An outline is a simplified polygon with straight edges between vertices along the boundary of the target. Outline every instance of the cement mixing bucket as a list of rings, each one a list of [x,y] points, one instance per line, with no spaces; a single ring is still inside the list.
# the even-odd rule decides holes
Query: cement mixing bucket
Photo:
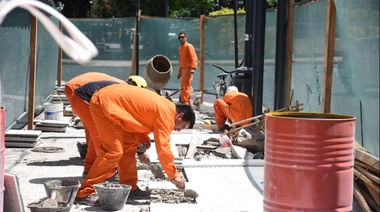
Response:
[[[45,181],[44,186],[47,197],[50,197],[53,190],[55,190],[57,195],[56,196],[56,200],[60,203],[65,203],[68,205],[73,205],[77,192],[78,191],[80,186],[80,181],[58,180]]]
[[[98,195],[100,204],[102,209],[106,211],[114,211],[121,210],[123,209],[132,187],[133,186],[116,183],[114,183],[104,182],[106,183],[96,184],[94,186]]]
[[[163,55],[157,55],[148,60],[148,61],[146,65],[145,70],[143,74],[143,78],[146,80],[148,87],[152,88],[156,90],[160,90],[166,86],[170,79],[173,71],[172,70],[172,65],[169,59]]]
[[[4,128],[5,122],[5,116],[4,118],[5,111],[3,107],[0,107],[0,206],[3,206],[4,196],[4,189],[5,191],[4,184],[4,165],[5,157],[4,159],[5,145],[5,126]],[[2,209],[1,207],[0,209]]]
[[[316,113],[278,112],[266,114],[265,126],[264,191],[264,211],[278,212],[293,211],[352,211],[353,191],[353,179],[355,127],[355,117],[346,115]]]

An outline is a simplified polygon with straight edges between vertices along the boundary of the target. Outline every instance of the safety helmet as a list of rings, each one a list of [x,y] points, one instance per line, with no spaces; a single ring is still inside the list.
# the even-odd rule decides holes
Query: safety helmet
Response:
[[[137,85],[135,86],[145,88],[147,87],[147,83],[143,77],[137,75],[133,75],[129,77],[127,82],[130,84]]]

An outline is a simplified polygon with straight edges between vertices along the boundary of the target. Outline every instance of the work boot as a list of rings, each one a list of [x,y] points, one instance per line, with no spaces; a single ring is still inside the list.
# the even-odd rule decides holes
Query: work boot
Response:
[[[76,198],[74,202],[76,204],[92,206],[100,206],[100,204],[99,199],[97,194],[94,194],[86,197],[80,198]]]
[[[150,198],[151,194],[149,191],[143,191],[139,188],[138,188],[135,190],[130,192],[129,197],[129,198],[138,199],[146,199]]]

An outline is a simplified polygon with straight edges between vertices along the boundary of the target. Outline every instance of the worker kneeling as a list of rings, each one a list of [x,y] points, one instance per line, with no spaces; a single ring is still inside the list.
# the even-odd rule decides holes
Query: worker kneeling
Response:
[[[225,95],[223,99],[218,99],[214,102],[215,120],[220,131],[225,131],[225,123],[227,119],[231,124],[232,123],[238,122],[252,117],[253,113],[253,108],[249,96],[242,92],[239,92],[237,86],[230,86],[227,90]],[[249,124],[249,121],[246,122],[239,125],[239,126],[243,126]]]

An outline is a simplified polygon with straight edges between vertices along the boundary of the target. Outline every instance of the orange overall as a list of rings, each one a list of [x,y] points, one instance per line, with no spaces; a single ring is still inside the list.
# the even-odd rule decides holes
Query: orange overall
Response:
[[[180,92],[181,97],[180,101],[183,103],[190,103],[190,94],[192,90],[191,84],[193,79],[193,74],[189,72],[196,69],[198,65],[198,59],[193,45],[187,42],[185,42],[179,49],[179,73],[182,79],[181,80],[181,88],[185,88]]]
[[[226,93],[223,99],[218,99],[214,102],[215,120],[219,128],[223,127],[226,120],[228,119],[231,123],[240,121],[252,117],[253,113],[253,108],[249,97],[244,93],[236,91],[233,91]],[[243,126],[250,123],[248,122],[240,125]]]
[[[126,84],[115,84],[106,87],[94,93],[90,105],[90,110],[98,131],[101,141],[101,145],[100,152],[85,180],[82,184],[78,192],[77,197],[82,198],[96,193],[93,185],[104,182],[108,173],[117,165],[120,179],[118,183],[132,185],[132,191],[137,190],[137,171],[135,154],[137,150],[137,145],[150,140],[149,133],[153,131],[157,154],[160,162],[166,173],[169,178],[173,179],[178,176],[178,172],[174,160],[170,145],[170,135],[174,128],[174,123],[176,112],[176,108],[174,103],[150,90],[137,87]]]
[[[78,76],[72,79],[66,83],[65,90],[65,94],[67,98],[70,103],[73,110],[80,118],[83,123],[86,137],[87,146],[87,153],[84,162],[84,172],[89,172],[89,171],[95,160],[100,147],[100,139],[94,122],[91,116],[89,108],[89,103],[76,94],[75,89],[76,89],[88,83],[97,81],[106,80],[115,81],[121,83],[125,83],[125,81],[111,76],[103,73],[94,72],[90,72]],[[112,177],[114,173],[112,171],[108,177]]]

